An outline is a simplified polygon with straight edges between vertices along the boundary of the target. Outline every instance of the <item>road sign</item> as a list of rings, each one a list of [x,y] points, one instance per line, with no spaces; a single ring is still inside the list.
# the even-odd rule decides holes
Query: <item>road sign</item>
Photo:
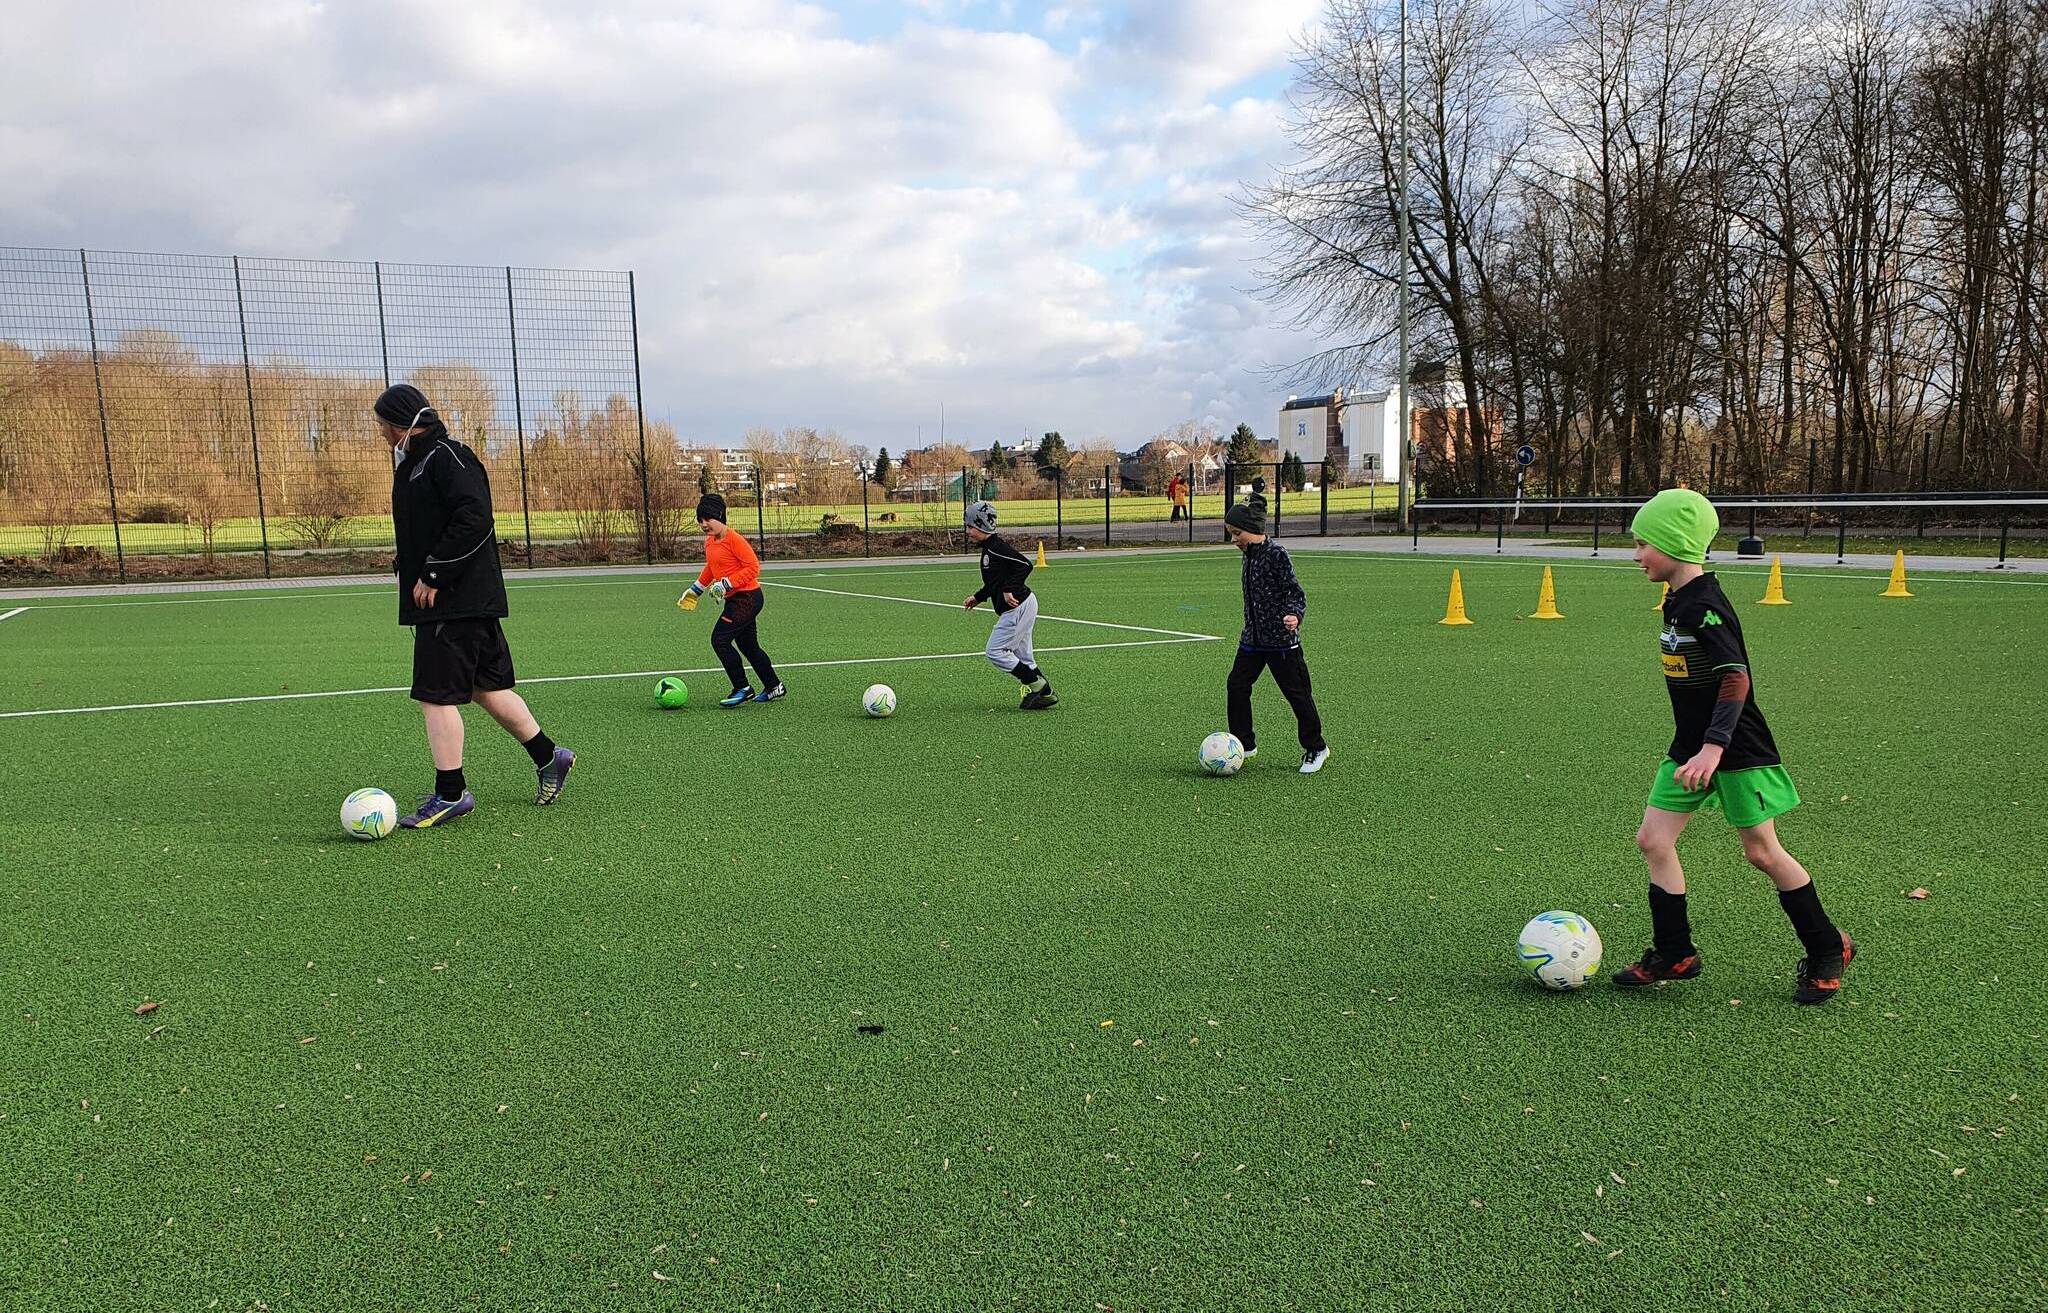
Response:
[[[1526,467],[1532,465],[1535,459],[1535,450],[1532,445],[1525,444],[1517,448],[1516,459],[1519,465]]]

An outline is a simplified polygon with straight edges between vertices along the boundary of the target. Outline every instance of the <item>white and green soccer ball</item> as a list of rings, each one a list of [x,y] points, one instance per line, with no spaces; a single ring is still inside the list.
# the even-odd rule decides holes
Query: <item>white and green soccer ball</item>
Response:
[[[869,686],[863,695],[862,706],[867,715],[874,718],[885,718],[893,715],[896,707],[896,695],[891,687],[880,683]]]
[[[1226,732],[1217,732],[1205,737],[1198,750],[1198,759],[1203,771],[1214,776],[1232,776],[1242,769],[1245,757],[1242,743],[1233,735]]]
[[[1598,972],[1603,951],[1600,936],[1588,920],[1574,912],[1554,910],[1544,912],[1531,919],[1522,930],[1518,942],[1518,954],[1524,967],[1538,983],[1551,990],[1568,991],[1584,987]]]
[[[342,828],[353,838],[367,842],[387,837],[397,826],[398,810],[395,800],[383,789],[365,788],[354,791],[345,798],[340,813]]]

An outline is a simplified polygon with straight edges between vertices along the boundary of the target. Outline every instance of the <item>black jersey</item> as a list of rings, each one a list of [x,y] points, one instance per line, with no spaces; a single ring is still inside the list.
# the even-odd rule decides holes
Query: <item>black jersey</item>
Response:
[[[1665,621],[1658,646],[1677,728],[1667,755],[1681,765],[1695,755],[1706,741],[1723,741],[1712,732],[1716,708],[1729,675],[1742,676],[1742,707],[1727,735],[1720,769],[1729,771],[1776,765],[1782,762],[1770,731],[1755,700],[1746,649],[1739,620],[1713,573],[1706,573],[1668,595],[1662,608]]]
[[[1031,560],[999,535],[991,535],[980,546],[980,566],[984,585],[975,595],[978,600],[990,601],[999,616],[1013,608],[1003,595],[1010,594],[1020,606],[1032,593],[1025,581],[1034,567]]]

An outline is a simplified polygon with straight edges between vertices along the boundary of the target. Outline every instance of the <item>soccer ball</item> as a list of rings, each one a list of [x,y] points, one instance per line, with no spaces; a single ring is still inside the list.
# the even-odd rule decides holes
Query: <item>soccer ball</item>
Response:
[[[1198,751],[1198,759],[1204,771],[1213,776],[1230,776],[1239,772],[1244,764],[1244,750],[1241,743],[1235,736],[1224,731],[1209,734],[1202,742]]]
[[[351,793],[345,798],[340,811],[341,828],[353,838],[366,841],[382,839],[390,834],[397,825],[398,809],[394,799],[381,788],[364,788]]]
[[[667,676],[658,681],[655,691],[655,699],[658,705],[665,709],[677,709],[686,706],[688,695],[687,686],[683,680],[674,676]]]
[[[1591,923],[1576,913],[1554,910],[1544,912],[1531,919],[1522,930],[1518,942],[1518,952],[1521,962],[1538,983],[1549,989],[1567,991],[1582,987],[1598,973],[1602,954],[1602,941]]]
[[[863,695],[862,707],[868,716],[876,718],[884,718],[892,715],[896,707],[896,695],[888,685],[876,684],[869,687]]]

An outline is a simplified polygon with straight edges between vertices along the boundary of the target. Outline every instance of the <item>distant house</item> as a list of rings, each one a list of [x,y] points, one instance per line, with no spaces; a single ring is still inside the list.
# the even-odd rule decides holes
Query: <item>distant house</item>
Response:
[[[1186,476],[1192,469],[1198,486],[1217,476],[1222,466],[1222,458],[1213,447],[1198,451],[1175,439],[1153,439],[1128,456],[1120,457],[1119,481],[1128,490],[1157,494],[1164,492],[1174,473]]]
[[[1361,478],[1391,479],[1401,460],[1400,421],[1401,388],[1396,387],[1377,391],[1339,390],[1324,396],[1289,398],[1280,409],[1280,455],[1296,455],[1306,462],[1328,461]],[[1415,446],[1425,460],[1440,455],[1454,423],[1462,423],[1463,389],[1439,367],[1430,374],[1419,368],[1410,407],[1410,424]],[[1483,416],[1482,443],[1498,444],[1503,427],[1497,410]]]

